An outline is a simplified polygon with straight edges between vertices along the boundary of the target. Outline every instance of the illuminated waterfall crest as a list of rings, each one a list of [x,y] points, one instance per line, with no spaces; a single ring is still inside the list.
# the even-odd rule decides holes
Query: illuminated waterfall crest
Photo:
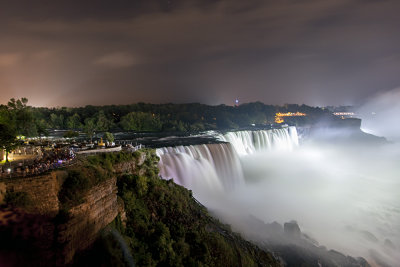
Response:
[[[266,130],[248,131],[243,131],[229,132],[223,135],[219,135],[218,139],[222,141],[231,143],[234,147],[237,153],[242,156],[245,155],[252,154],[258,151],[275,149],[273,150],[282,150],[289,151],[298,146],[298,138],[297,131],[295,127],[291,126],[286,128]]]
[[[244,183],[242,167],[238,156],[251,154],[257,151],[272,149],[285,150],[290,150],[299,145],[298,142],[297,132],[295,127],[287,127],[287,128],[267,130],[230,132],[223,135],[219,135],[218,139],[227,143],[169,147],[161,148],[157,149],[157,154],[160,158],[159,164],[160,176],[165,179],[169,179],[173,178],[175,182],[190,189],[205,187],[217,190],[228,190],[232,189],[237,185]]]
[[[201,187],[206,187],[217,190],[230,189],[244,181],[242,168],[239,159],[232,146],[228,143],[222,143],[220,144],[209,144],[186,146],[168,147],[157,149],[157,154],[160,158],[159,164],[160,174],[162,178],[167,179],[173,178],[175,182],[190,189]]]
[[[398,192],[400,191],[399,173],[400,145],[394,144],[379,146],[366,146],[362,148],[357,146],[319,143],[306,143],[297,149],[298,143],[296,127],[260,131],[234,131],[216,137],[225,143],[207,145],[185,146],[158,149],[157,152],[161,159],[159,165],[162,178],[173,178],[178,183],[190,189],[199,201],[245,235],[269,238],[258,231],[258,221],[253,226],[248,219],[248,215],[253,215],[263,221],[283,223],[295,218],[306,234],[327,247],[354,256],[362,256],[373,263],[383,263],[378,266],[399,266],[400,258],[400,201]]]

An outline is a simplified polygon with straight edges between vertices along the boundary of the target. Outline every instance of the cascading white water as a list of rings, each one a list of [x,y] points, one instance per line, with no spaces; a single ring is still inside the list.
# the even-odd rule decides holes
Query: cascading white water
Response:
[[[217,190],[231,189],[244,181],[242,169],[237,155],[231,144],[227,143],[210,144],[186,146],[168,147],[157,149],[157,154],[160,158],[159,164],[160,174],[162,178],[167,179],[173,178],[175,182],[190,189],[194,189],[200,187],[206,187]]]
[[[222,141],[231,143],[234,147],[236,151],[240,156],[252,154],[258,151],[274,149],[275,150],[282,150],[289,151],[298,146],[298,137],[296,127],[291,126],[286,128],[266,130],[248,131],[243,131],[229,132],[223,135],[218,135],[218,139]]]
[[[176,182],[190,189],[194,189],[200,187],[206,187],[218,190],[229,190],[244,182],[242,167],[238,155],[247,155],[256,152],[270,149],[285,150],[291,150],[298,145],[298,139],[297,132],[295,127],[287,127],[280,129],[249,131],[243,131],[229,132],[224,135],[217,135],[218,140],[228,143],[216,144],[210,144],[186,146],[166,147],[157,149],[157,154],[160,158],[159,164],[160,174],[162,178],[167,179],[173,178]]]
[[[263,131],[244,131],[232,132],[219,136],[220,140],[230,143],[157,149],[157,153],[161,158],[159,166],[163,178],[174,178],[176,182],[192,190],[197,199],[223,219],[228,218],[225,222],[230,224],[240,232],[260,235],[260,233],[251,233],[253,227],[241,220],[251,214],[265,222],[277,221],[283,223],[293,219],[297,220],[302,230],[326,246],[354,256],[362,256],[372,262],[384,262],[379,266],[397,266],[400,261],[400,199],[398,195],[400,184],[398,177],[400,154],[399,145],[388,144],[382,147],[371,147],[367,145],[360,147],[348,145],[342,146],[337,144],[333,147],[310,143],[293,150],[298,145],[297,128],[289,127],[282,129]]]

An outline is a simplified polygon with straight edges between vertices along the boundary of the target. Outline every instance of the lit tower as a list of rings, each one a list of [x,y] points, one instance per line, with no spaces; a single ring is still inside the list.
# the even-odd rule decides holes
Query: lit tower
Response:
[[[239,100],[237,99],[235,99],[235,105],[233,106],[238,106],[239,104]]]

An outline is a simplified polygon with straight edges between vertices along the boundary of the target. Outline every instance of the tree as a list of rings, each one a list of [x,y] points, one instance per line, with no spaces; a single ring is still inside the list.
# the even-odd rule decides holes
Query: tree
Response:
[[[6,154],[6,162],[10,162],[8,160],[8,155],[12,150],[18,146],[18,141],[16,137],[16,132],[14,128],[10,125],[4,124],[0,124],[0,147],[5,150]]]
[[[37,136],[37,129],[34,117],[32,112],[31,107],[27,106],[28,100],[27,98],[23,98],[16,100],[13,98],[11,98],[7,105],[7,107],[10,112],[11,118],[12,118],[15,129],[17,135],[32,136]]]
[[[81,129],[82,127],[81,120],[80,122],[80,117],[76,112],[75,114],[69,117],[68,116],[67,123],[67,128],[70,129]]]
[[[111,143],[114,141],[114,137],[112,133],[108,132],[105,132],[103,138],[107,141]]]
[[[63,137],[66,138],[74,138],[79,136],[79,133],[75,131],[70,130],[68,131],[65,133],[64,133]]]
[[[36,122],[37,132],[40,138],[44,135],[44,136],[48,136],[49,134],[49,132],[47,130],[48,126],[47,122],[43,119],[37,119]]]
[[[124,130],[146,131],[159,131],[161,128],[161,122],[159,116],[155,114],[153,114],[146,112],[131,112],[121,118],[121,125]]]
[[[96,119],[97,117],[97,130],[102,131],[107,131],[112,127],[113,123],[113,122],[106,117],[103,110],[100,110],[97,114]]]
[[[89,118],[85,119],[85,121],[84,130],[86,134],[90,139],[91,144],[92,143],[92,139],[95,133],[96,128],[95,119],[93,118]]]
[[[64,127],[64,116],[62,114],[58,115],[54,113],[53,112],[50,116],[50,119],[52,127],[56,129],[63,129]]]

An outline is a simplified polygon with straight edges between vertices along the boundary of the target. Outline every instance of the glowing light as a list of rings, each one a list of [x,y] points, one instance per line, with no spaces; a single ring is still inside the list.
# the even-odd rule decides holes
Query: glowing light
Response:
[[[284,121],[281,117],[276,116],[275,119],[275,123],[279,123],[278,124],[285,122]]]
[[[284,113],[278,112],[277,114],[276,112],[275,119],[275,123],[278,123],[279,124],[284,122],[284,119],[281,117],[287,117],[302,116],[306,116],[306,114],[304,113],[298,112],[294,113],[290,112]]]
[[[334,112],[333,114],[337,116],[353,116],[356,114],[353,112]]]
[[[306,116],[306,114],[304,113],[299,112],[293,113],[292,112],[282,113],[278,112],[277,114],[276,112],[276,116],[283,117],[301,116]]]

